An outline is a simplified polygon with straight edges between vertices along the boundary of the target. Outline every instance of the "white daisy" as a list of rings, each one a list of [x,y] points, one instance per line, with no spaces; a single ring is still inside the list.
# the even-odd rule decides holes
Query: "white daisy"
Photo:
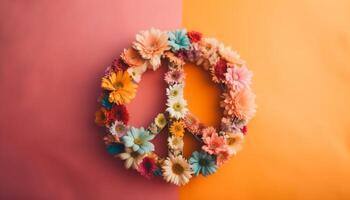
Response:
[[[124,136],[127,133],[128,129],[128,128],[123,122],[119,121],[115,121],[110,127],[109,130],[111,134],[119,138],[120,137]]]
[[[140,66],[134,67],[129,67],[127,70],[128,73],[135,82],[139,83],[141,81],[141,77],[143,73],[147,70],[147,65],[145,64]]]
[[[138,166],[142,161],[145,155],[145,154],[142,155],[140,154],[136,151],[132,151],[132,149],[130,148],[126,148],[124,153],[119,154],[119,157],[123,160],[125,160],[125,167],[128,168],[132,167],[133,169],[137,169]]]
[[[182,84],[175,84],[166,89],[166,93],[168,98],[169,99],[183,98],[183,93],[184,85]]]
[[[184,117],[188,111],[186,99],[185,101],[183,98],[180,98],[176,99],[168,99],[167,104],[168,108],[166,110],[170,115],[172,117],[179,119]]]
[[[182,150],[184,145],[184,142],[182,138],[173,136],[171,137],[169,137],[168,140],[168,145],[171,149],[176,150]]]
[[[185,158],[184,158],[180,155],[175,157],[171,154],[164,162],[162,167],[164,179],[168,182],[170,182],[179,186],[184,185],[189,182],[189,181],[192,176],[192,172],[191,167]]]
[[[226,138],[226,142],[228,149],[228,150],[231,155],[233,154],[235,155],[238,151],[242,149],[243,142],[244,140],[244,135],[240,132],[238,131],[234,133],[233,132],[229,133],[226,133],[225,140]]]

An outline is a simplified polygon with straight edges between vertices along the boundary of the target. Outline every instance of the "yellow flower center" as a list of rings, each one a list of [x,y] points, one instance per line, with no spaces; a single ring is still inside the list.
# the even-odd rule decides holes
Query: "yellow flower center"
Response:
[[[230,137],[231,138],[227,138],[227,143],[228,145],[232,145],[236,142],[236,138]]]
[[[173,105],[173,109],[177,112],[180,112],[182,109],[182,107],[180,103],[176,103]]]
[[[181,125],[177,125],[175,126],[174,127],[175,131],[177,132],[182,131],[182,126]]]
[[[158,125],[159,125],[163,126],[165,123],[165,119],[163,118],[159,119],[158,120]]]
[[[143,143],[143,140],[139,138],[135,138],[134,141],[135,144],[139,145]]]
[[[178,91],[177,90],[173,90],[171,93],[171,96],[175,96],[174,97],[178,95]]]
[[[172,167],[172,172],[177,175],[181,175],[185,170],[183,166],[182,165],[178,163],[174,163]]]

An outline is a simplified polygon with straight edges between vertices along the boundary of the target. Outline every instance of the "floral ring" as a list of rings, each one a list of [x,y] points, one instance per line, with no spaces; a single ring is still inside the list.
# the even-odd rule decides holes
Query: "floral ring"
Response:
[[[181,30],[165,32],[153,28],[147,31],[142,31],[136,35],[136,40],[131,47],[124,49],[120,57],[113,62],[106,70],[101,83],[103,91],[99,100],[101,107],[95,114],[95,123],[108,129],[104,139],[109,153],[125,161],[125,167],[134,169],[147,178],[161,176],[168,182],[178,185],[186,185],[192,176],[201,175],[205,176],[215,173],[221,165],[240,150],[247,130],[247,123],[254,116],[256,107],[255,102],[255,96],[250,87],[252,72],[247,69],[245,63],[236,52],[225,46],[213,38],[204,38],[200,32]],[[183,67],[186,62],[190,62],[202,67],[211,74],[213,82],[221,85],[223,89],[222,100],[220,104],[224,111],[220,129],[205,125],[189,112],[186,101],[183,96],[184,82],[185,75]],[[141,81],[142,74],[148,69],[155,70],[161,66],[167,66],[168,70],[164,79],[168,85],[166,90],[167,98],[167,107],[164,113],[158,114],[148,128],[137,128],[128,125],[129,117],[126,106],[136,95],[137,84]],[[167,158],[162,158],[154,152],[155,148],[151,141],[160,132],[167,127],[169,131],[168,144],[168,154]],[[201,150],[193,152],[188,161],[183,155],[183,138],[185,131],[192,133],[202,144]]]

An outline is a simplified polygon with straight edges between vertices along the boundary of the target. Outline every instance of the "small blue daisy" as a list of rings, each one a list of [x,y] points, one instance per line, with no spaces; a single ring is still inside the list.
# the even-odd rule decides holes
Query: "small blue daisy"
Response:
[[[193,152],[190,159],[189,158],[189,162],[195,175],[198,176],[199,172],[200,173],[204,176],[206,176],[215,173],[217,169],[217,166],[215,162],[215,158],[207,153],[202,151],[200,152],[194,151],[196,152]]]
[[[126,147],[129,147],[140,154],[144,154],[149,152],[154,151],[154,145],[150,142],[148,142],[154,138],[154,135],[152,135],[146,130],[142,127],[140,128],[136,128],[132,127],[127,133],[127,135],[123,136],[122,139],[123,142]]]
[[[102,98],[100,104],[101,102],[101,105],[105,108],[109,110],[113,107],[113,104],[110,102],[109,102],[108,98],[109,94],[107,93],[105,93]]]
[[[190,43],[190,41],[187,35],[187,31],[184,29],[179,29],[181,30],[171,31],[173,32],[168,32],[169,44],[170,48],[171,46],[172,51],[177,51],[181,49],[189,49]]]

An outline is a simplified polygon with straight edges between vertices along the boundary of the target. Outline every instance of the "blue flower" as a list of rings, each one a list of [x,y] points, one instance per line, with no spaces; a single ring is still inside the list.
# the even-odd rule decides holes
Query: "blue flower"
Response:
[[[127,135],[123,136],[122,139],[123,142],[126,147],[129,147],[140,154],[144,154],[154,150],[154,145],[150,142],[148,142],[154,138],[154,135],[151,135],[150,132],[149,132],[142,127],[140,128],[136,128],[132,127],[127,133]]]
[[[124,152],[125,146],[124,148],[124,144],[118,143],[113,143],[115,144],[111,144],[106,147],[107,148],[107,152],[112,155],[118,154]]]
[[[109,94],[105,93],[107,94],[104,94],[101,100],[101,105],[105,108],[109,110],[113,107],[113,104],[110,102],[109,102],[108,98]]]
[[[202,151],[200,152],[194,151],[196,152],[193,152],[190,159],[189,158],[189,162],[195,175],[197,176],[200,172],[203,176],[206,176],[212,174],[216,172],[217,168],[215,161],[215,158],[207,153]]]
[[[182,30],[177,30],[172,32],[168,32],[169,44],[169,46],[171,46],[172,51],[177,51],[181,49],[185,49],[188,50],[190,45],[190,41],[187,35],[187,33],[185,29],[180,29]]]

